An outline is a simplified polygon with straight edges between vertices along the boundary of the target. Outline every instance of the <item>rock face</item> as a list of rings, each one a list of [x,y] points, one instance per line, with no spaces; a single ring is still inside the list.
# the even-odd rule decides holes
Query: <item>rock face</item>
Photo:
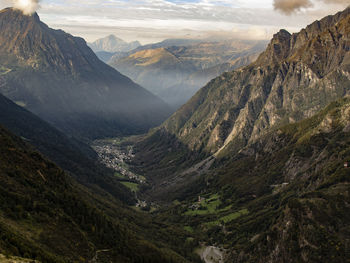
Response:
[[[266,41],[243,41],[233,40],[231,41],[192,43],[185,46],[163,46],[154,44],[148,48],[141,47],[130,53],[123,56],[117,54],[111,58],[108,63],[122,73],[126,75],[136,82],[143,85],[147,89],[161,98],[174,108],[178,108],[191,98],[198,90],[210,80],[223,73],[247,65],[256,60],[259,54],[263,51],[266,46]],[[180,42],[170,42],[170,43],[187,44]],[[169,42],[164,42],[164,45]]]
[[[222,189],[228,189],[225,195],[232,198],[235,203],[242,201],[242,207],[251,207],[250,215],[225,226],[227,230],[233,232],[227,235],[225,242],[233,242],[227,262],[327,262],[345,262],[349,255],[349,221],[348,204],[350,200],[349,171],[344,165],[350,158],[350,134],[347,128],[350,124],[350,98],[344,98],[332,103],[320,112],[312,117],[294,124],[284,126],[260,138],[254,143],[248,146],[235,155],[230,155],[215,172],[216,178]],[[238,235],[243,238],[235,239]]]
[[[342,12],[315,22],[299,32],[292,35],[283,29],[273,37],[265,52],[261,54],[257,61],[246,67],[223,75],[213,80],[203,88],[186,104],[182,107],[162,125],[168,132],[175,135],[192,150],[199,150],[218,155],[223,150],[228,147],[238,150],[249,143],[253,142],[269,130],[280,125],[295,122],[313,115],[332,101],[350,94],[350,8]]]
[[[109,52],[128,52],[141,46],[140,42],[136,41],[131,42],[129,43],[119,38],[114,35],[109,35],[109,36],[97,40],[92,43],[88,44],[93,51],[96,52],[102,51]]]
[[[41,22],[37,14],[26,16],[16,9],[5,9],[0,12],[0,92],[12,100],[28,109],[67,133],[85,138],[94,138],[146,131],[151,127],[158,124],[167,117],[169,109],[162,101],[98,59],[83,39],[71,36],[60,30],[53,30]]]

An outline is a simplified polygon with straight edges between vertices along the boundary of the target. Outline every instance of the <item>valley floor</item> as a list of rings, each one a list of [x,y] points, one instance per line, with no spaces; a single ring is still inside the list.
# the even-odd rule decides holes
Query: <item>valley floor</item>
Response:
[[[187,242],[196,242],[197,244],[195,251],[205,263],[221,263],[225,262],[226,250],[214,242],[204,233],[219,228],[221,233],[225,231],[224,222],[229,222],[249,213],[248,209],[238,210],[229,205],[222,204],[220,194],[205,194],[193,200],[178,202],[176,199],[173,204],[161,205],[156,200],[150,200],[146,201],[138,196],[142,196],[142,188],[151,185],[143,175],[134,173],[131,165],[131,161],[134,156],[133,148],[134,142],[138,140],[138,136],[118,138],[112,138],[95,141],[92,146],[98,154],[100,162],[115,171],[115,176],[127,187],[133,192],[138,201],[136,207],[145,211],[152,212],[159,210],[156,216],[168,218],[168,211],[172,213],[180,206],[182,211],[177,211],[176,214],[169,223],[177,226],[183,229],[188,237]],[[196,165],[184,172],[185,174],[200,170],[207,170],[213,161],[213,157],[209,159]],[[193,223],[199,216],[201,220],[200,223]],[[185,217],[187,222],[182,222]]]

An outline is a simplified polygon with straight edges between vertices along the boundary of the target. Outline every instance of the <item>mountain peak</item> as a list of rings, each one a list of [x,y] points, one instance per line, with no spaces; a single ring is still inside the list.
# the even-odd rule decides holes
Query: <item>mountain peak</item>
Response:
[[[282,28],[279,32],[274,35],[274,39],[275,37],[278,38],[290,38],[291,36],[291,35],[287,30],[283,29]]]
[[[274,35],[272,39],[265,52],[262,53],[257,61],[257,63],[261,64],[262,65],[270,64],[274,64],[278,63],[284,59],[288,57],[290,49],[292,35],[287,31],[283,29],[278,32],[278,33],[274,34]]]
[[[0,10],[0,17],[1,15],[3,19],[4,17],[13,18],[18,18],[22,17],[22,21],[24,20],[31,21],[40,22],[40,19],[37,13],[35,12],[32,14],[24,14],[22,10],[13,7],[9,7],[2,10]]]
[[[98,39],[92,43],[88,44],[95,52],[104,51],[113,53],[116,52],[127,52],[132,50],[140,46],[141,44],[137,41],[131,42],[129,43],[120,38],[119,38],[113,34],[111,34],[103,38]]]
[[[163,126],[169,132],[174,134],[191,149],[200,150],[204,149],[211,154],[220,151],[231,147],[238,149],[255,140],[269,129],[282,124],[295,122],[303,118],[309,117],[335,99],[350,94],[349,65],[350,9],[345,10],[333,16],[329,16],[313,23],[298,33],[291,34],[284,29],[274,35],[267,48],[253,64],[239,70],[225,74],[211,81],[203,88],[186,104],[175,113]]]
[[[105,39],[110,41],[125,42],[125,41],[120,38],[119,38],[113,34],[111,34],[104,38]]]
[[[128,124],[117,123],[111,116],[117,120],[123,120],[128,118],[138,123],[133,126],[141,129],[148,129],[153,121],[157,124],[167,116],[167,106],[160,100],[109,66],[100,61],[82,38],[75,37],[61,30],[50,29],[45,23],[40,21],[39,16],[35,13],[29,16],[24,15],[20,10],[6,9],[0,12],[0,65],[7,70],[5,74],[0,74],[0,92],[12,100],[17,101],[23,101],[27,108],[55,125],[69,132],[73,130],[78,132],[83,131],[88,137],[94,132],[96,125],[96,119],[104,123],[109,127],[104,129],[114,134],[122,130],[125,131]],[[81,123],[87,124],[91,119],[92,133],[85,128],[81,128]],[[127,115],[125,111],[126,105],[139,105],[133,107],[133,112]],[[162,116],[158,119],[154,119],[153,109]],[[143,117],[146,113],[149,118],[147,122]],[[87,119],[86,123],[81,121],[82,116]],[[105,119],[112,120],[106,124]],[[84,117],[91,114],[95,117]],[[74,121],[72,115],[73,111],[75,115]],[[68,115],[70,120],[66,121]],[[93,115],[98,113],[98,117]]]

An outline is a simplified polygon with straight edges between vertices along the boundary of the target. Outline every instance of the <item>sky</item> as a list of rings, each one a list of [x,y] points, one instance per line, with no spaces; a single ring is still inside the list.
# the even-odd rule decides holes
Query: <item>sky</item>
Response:
[[[155,42],[170,38],[205,38],[210,37],[216,39],[222,38],[253,39],[270,39],[274,33],[283,28],[291,32],[296,32],[315,20],[344,9],[349,4],[350,0],[208,0],[69,0],[41,0],[37,11],[42,21],[54,28],[61,29],[76,36],[81,36],[89,42],[108,35],[113,34],[127,41],[139,40],[143,44]],[[38,0],[0,0],[0,8],[13,5],[15,2],[32,1]]]

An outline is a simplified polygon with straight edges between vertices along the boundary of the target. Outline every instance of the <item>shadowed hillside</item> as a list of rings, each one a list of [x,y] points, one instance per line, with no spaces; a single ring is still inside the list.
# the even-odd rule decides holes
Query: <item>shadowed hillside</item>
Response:
[[[21,11],[10,9],[5,9],[0,12],[0,61],[1,65],[0,84],[0,92],[12,100],[28,109],[68,134],[89,139],[93,138],[143,132],[163,121],[168,115],[169,109],[162,101],[98,59],[83,39],[72,36],[60,30],[53,30],[41,22],[37,14],[29,16],[23,15]]]

